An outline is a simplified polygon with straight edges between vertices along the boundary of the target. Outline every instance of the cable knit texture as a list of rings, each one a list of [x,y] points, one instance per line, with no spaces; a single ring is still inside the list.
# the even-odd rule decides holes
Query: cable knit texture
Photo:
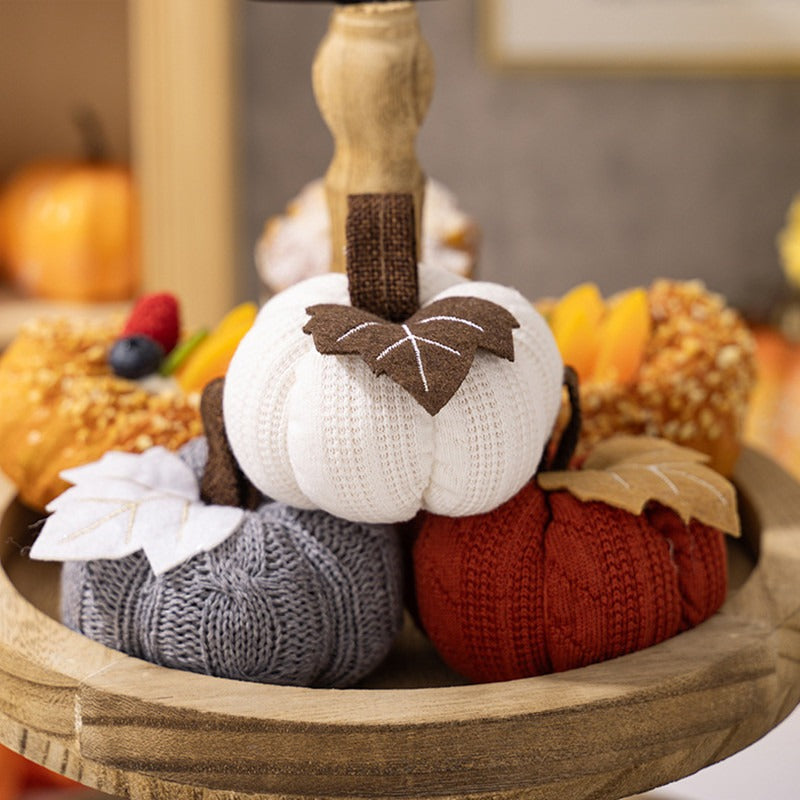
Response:
[[[698,624],[718,610],[725,598],[727,581],[724,537],[719,531],[692,521],[687,527],[673,511],[655,505],[639,518],[599,502],[583,503],[564,491],[547,495],[531,483],[513,499],[492,513],[459,520],[429,515],[414,546],[414,568],[420,617],[429,637],[451,667],[474,681],[508,680],[579,667],[648,647]]]
[[[109,647],[163,666],[250,681],[321,687],[345,687],[354,684],[382,662],[402,624],[402,558],[396,532],[388,527],[356,525],[323,513],[298,510],[276,502],[265,502],[256,511],[247,513],[240,529],[213,551],[200,554],[158,578],[154,576],[142,552],[119,560],[64,563],[62,575],[62,615],[66,625]],[[205,440],[197,439],[179,453],[200,479],[206,459]]]
[[[312,337],[301,331],[309,318],[305,308],[320,303],[349,304],[346,276],[331,274],[308,280],[276,296],[264,308],[235,353],[226,380],[223,412],[232,449],[248,478],[265,494],[300,508],[320,508],[343,518],[369,522],[394,522],[411,519],[420,508],[455,517],[490,511],[513,496],[533,476],[560,407],[563,364],[546,322],[517,291],[496,284],[463,281],[441,270],[419,265],[420,305],[448,297],[477,296],[505,307],[521,325],[514,332],[514,363],[479,350],[469,374],[448,404],[432,418],[406,391],[386,376],[376,377],[358,356],[324,356],[316,351]]]

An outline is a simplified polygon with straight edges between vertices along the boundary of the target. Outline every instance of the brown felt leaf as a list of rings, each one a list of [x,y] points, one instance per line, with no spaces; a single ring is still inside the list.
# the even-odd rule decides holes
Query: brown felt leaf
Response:
[[[655,501],[675,511],[687,524],[692,518],[734,536],[740,536],[740,523],[737,510],[735,490],[732,484],[704,463],[709,459],[705,455],[662,439],[640,436],[616,436],[599,444],[587,458],[582,469],[556,472],[544,472],[537,476],[538,485],[546,491],[566,490],[582,501],[597,500],[639,516],[648,502]]]
[[[377,375],[385,374],[404,388],[432,415],[438,413],[455,393],[468,374],[478,347],[510,361],[514,361],[514,346],[512,332],[519,324],[512,314],[502,307],[490,301],[475,297],[453,297],[434,302],[418,311],[404,323],[392,323],[368,312],[350,306],[332,305],[316,305],[306,309],[311,318],[302,330],[312,335],[317,350],[324,355],[359,355]]]

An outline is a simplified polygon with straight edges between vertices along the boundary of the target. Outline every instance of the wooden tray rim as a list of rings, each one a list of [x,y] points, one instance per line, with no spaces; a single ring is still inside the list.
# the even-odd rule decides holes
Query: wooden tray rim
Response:
[[[104,745],[100,731],[116,730],[125,714],[132,727],[159,718],[181,728],[268,738],[295,733],[333,736],[338,741],[379,736],[386,753],[394,751],[412,772],[422,764],[403,744],[403,736],[423,732],[440,750],[443,775],[487,747],[517,746],[524,738],[534,746],[545,732],[552,748],[569,748],[575,738],[607,747],[620,732],[614,722],[623,718],[644,736],[656,737],[658,727],[647,718],[672,708],[664,722],[675,727],[675,748],[703,737],[714,744],[710,751],[700,745],[660,770],[653,765],[667,756],[656,746],[650,773],[629,773],[626,792],[642,790],[682,776],[733,753],[765,734],[792,710],[800,697],[800,601],[796,587],[800,586],[800,487],[765,456],[745,451],[736,478],[760,523],[759,562],[747,582],[712,619],[695,629],[647,650],[571,672],[502,683],[427,689],[393,689],[325,690],[250,684],[164,669],[112,651],[65,628],[29,604],[0,569],[0,684],[35,686],[33,699],[0,701],[0,741],[39,760],[42,748],[30,748],[32,739],[61,742],[62,763],[56,764],[48,746],[44,761],[62,773],[87,780],[84,764],[101,766],[88,774],[89,782],[109,790],[100,774],[114,774],[115,790],[136,795],[134,775],[144,775],[150,781],[196,785],[186,770],[162,768],[154,774],[147,765],[148,747],[123,736],[128,753],[121,760],[112,736]],[[440,795],[429,777],[408,783],[407,796]],[[231,775],[227,783],[209,777],[207,788],[251,791],[248,781]],[[528,777],[518,753],[504,753],[515,764],[509,784]],[[692,724],[691,706],[709,701],[703,725]],[[369,781],[365,766],[364,785],[373,796],[387,781]],[[479,792],[487,779],[485,764],[470,786]],[[303,782],[275,779],[282,793]],[[350,796],[351,779],[334,796]],[[400,774],[397,763],[383,777]],[[477,732],[478,740],[470,742],[467,731]],[[291,760],[291,752],[282,752],[279,758]],[[577,736],[576,725],[587,729]]]

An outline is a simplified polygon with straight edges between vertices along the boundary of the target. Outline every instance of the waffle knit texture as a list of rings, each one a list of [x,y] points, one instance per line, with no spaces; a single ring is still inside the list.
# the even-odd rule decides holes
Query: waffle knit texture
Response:
[[[461,520],[428,516],[414,545],[414,569],[418,606],[423,626],[440,653],[452,668],[476,682],[509,680],[580,667],[648,647],[698,624],[718,610],[725,598],[727,578],[724,537],[720,532],[695,522],[686,526],[674,512],[656,505],[638,517],[598,502],[583,503],[564,491],[547,495],[531,483],[511,501],[492,513]]]
[[[301,331],[309,318],[305,308],[322,303],[350,304],[346,276],[333,274],[310,279],[276,296],[264,308],[235,353],[226,378],[224,405],[225,423],[232,450],[246,475],[263,493],[296,507],[323,509],[339,517],[371,523],[407,521],[421,509],[456,517],[490,511],[512,497],[533,476],[560,407],[563,365],[547,323],[517,291],[496,284],[463,281],[443,271],[419,265],[421,306],[443,297],[478,296],[506,308],[521,325],[514,332],[514,363],[479,350],[470,372],[448,404],[433,417],[387,376],[376,377],[359,356],[324,356],[316,351],[312,337]]]
[[[64,563],[62,574],[62,616],[67,626],[109,647],[160,665],[227,678],[269,683],[321,687],[344,687],[353,685],[382,662],[402,624],[402,558],[396,532],[389,527],[363,526],[337,519],[325,513],[304,511],[268,501],[255,511],[247,513],[240,529],[214,550],[200,554],[158,578],[154,576],[142,552],[117,560]],[[205,440],[197,439],[179,453],[199,477],[202,473],[206,456]]]

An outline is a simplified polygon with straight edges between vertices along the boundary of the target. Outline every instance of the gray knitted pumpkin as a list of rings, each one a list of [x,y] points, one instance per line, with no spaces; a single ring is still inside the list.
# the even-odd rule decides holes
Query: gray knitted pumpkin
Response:
[[[62,572],[62,615],[66,625],[107,646],[164,666],[241,680],[320,687],[343,687],[353,685],[377,666],[388,651],[402,623],[402,570],[399,543],[393,528],[346,522],[319,511],[300,510],[266,500],[255,511],[245,511],[233,534],[212,549],[198,553],[157,577],[145,553],[140,551],[111,560],[67,561]],[[178,454],[200,481],[207,456],[206,439],[196,439]]]

